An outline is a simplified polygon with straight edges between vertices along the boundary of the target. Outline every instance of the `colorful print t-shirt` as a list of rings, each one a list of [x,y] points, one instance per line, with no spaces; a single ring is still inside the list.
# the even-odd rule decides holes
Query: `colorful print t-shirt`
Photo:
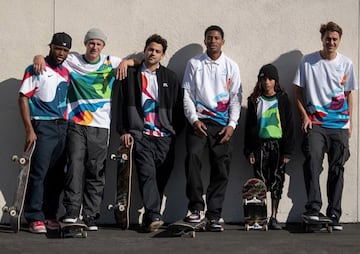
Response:
[[[281,126],[280,115],[278,105],[278,101],[276,96],[268,97],[262,96],[258,98],[257,107],[257,116],[259,123],[259,137],[262,139],[282,139],[282,130]]]
[[[30,115],[31,119],[39,120],[43,120],[66,119],[66,99],[68,88],[70,84],[70,80],[69,71],[61,65],[56,67],[51,67],[48,63],[48,56],[46,59],[46,71],[39,75],[36,75],[33,69],[33,65],[28,66],[25,71],[21,86],[19,92],[29,99]]]
[[[156,72],[149,72],[143,64],[141,73],[142,79],[142,101],[144,116],[144,128],[143,133],[150,136],[161,137],[169,136],[169,134],[162,126],[159,119],[158,109],[159,105],[158,92],[158,88],[157,77]]]
[[[306,93],[306,109],[309,117],[313,124],[318,124],[325,128],[348,129],[349,127],[349,109],[346,97],[344,92],[358,89],[357,88],[357,84],[351,60],[339,53],[334,60],[326,60],[321,57],[320,52],[315,52],[305,56],[300,64],[294,79],[294,84],[305,89]]]
[[[79,53],[70,53],[64,63],[69,70],[71,78],[71,85],[68,92],[68,115],[69,121],[81,125],[110,129],[111,106],[110,104],[112,87],[115,80],[115,73],[114,69],[118,66],[121,61],[121,59],[117,57],[101,55],[99,61],[95,63],[88,63]]]

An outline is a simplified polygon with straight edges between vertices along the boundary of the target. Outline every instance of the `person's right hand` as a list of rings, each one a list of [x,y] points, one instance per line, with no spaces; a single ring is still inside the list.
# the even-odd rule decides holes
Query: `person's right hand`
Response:
[[[207,136],[207,128],[206,126],[202,121],[198,120],[194,122],[193,125],[194,130],[195,134],[201,137],[202,136]]]
[[[37,75],[41,74],[45,71],[46,67],[45,58],[41,55],[36,55],[33,60],[33,67],[34,71]]]
[[[133,139],[133,138],[131,134],[127,133],[122,135],[121,135],[120,139],[122,146],[123,144],[126,148],[130,147],[131,143],[132,145]]]
[[[26,134],[25,142],[24,147],[24,152],[27,152],[30,148],[33,143],[33,142],[37,140],[37,136],[35,132],[32,130],[27,133]]]
[[[301,130],[305,133],[309,132],[308,131],[308,129],[312,129],[312,123],[310,119],[308,118],[310,117],[304,117],[302,121],[302,123]]]

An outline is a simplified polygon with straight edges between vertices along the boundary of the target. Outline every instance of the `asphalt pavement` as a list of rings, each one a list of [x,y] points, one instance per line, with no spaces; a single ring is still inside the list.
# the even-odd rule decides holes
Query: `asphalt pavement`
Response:
[[[293,254],[302,253],[315,253],[319,254],[332,253],[345,253],[360,254],[360,224],[344,224],[344,230],[330,233],[323,231],[312,233],[306,233],[301,224],[285,224],[282,230],[274,231],[245,231],[243,225],[224,225],[225,231],[220,233],[206,232],[197,232],[195,238],[177,237],[170,237],[165,226],[157,232],[151,233],[144,233],[135,226],[129,230],[123,230],[110,225],[101,226],[97,232],[88,232],[87,238],[70,238],[64,239],[58,238],[54,235],[38,235],[28,232],[25,227],[17,234],[10,232],[7,225],[0,226],[0,253],[24,253],[28,254],[37,253],[135,253],[168,253],[172,254],[183,253],[189,254],[206,253],[254,253],[258,254],[267,253],[289,253]]]

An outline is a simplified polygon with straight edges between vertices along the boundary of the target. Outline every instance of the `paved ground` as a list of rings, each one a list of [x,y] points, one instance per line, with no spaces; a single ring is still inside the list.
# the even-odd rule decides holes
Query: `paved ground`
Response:
[[[9,232],[5,225],[0,227],[0,253],[49,253],[53,254],[58,253],[159,253],[169,253],[171,254],[182,253],[190,254],[195,253],[254,253],[258,254],[267,253],[315,253],[319,254],[330,253],[360,253],[360,224],[344,224],[344,231],[340,232],[326,233],[328,232],[306,233],[301,229],[300,224],[292,224],[279,231],[254,231],[246,232],[242,226],[238,225],[225,225],[225,231],[221,233],[197,232],[195,238],[179,238],[169,237],[164,229],[154,233],[142,233],[134,229],[124,231],[114,227],[107,226],[101,227],[98,232],[89,232],[87,238],[81,239],[65,239],[49,238],[44,235],[34,235],[24,230],[16,234]]]

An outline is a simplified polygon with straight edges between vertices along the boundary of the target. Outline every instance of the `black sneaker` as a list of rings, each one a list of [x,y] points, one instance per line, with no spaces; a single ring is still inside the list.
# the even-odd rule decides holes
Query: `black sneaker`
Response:
[[[306,212],[302,214],[302,217],[304,217],[310,220],[320,221],[319,220],[319,212],[314,210],[307,210]]]
[[[274,230],[281,230],[282,228],[280,224],[278,222],[276,218],[271,217],[268,224],[269,229]]]
[[[339,222],[339,218],[338,220],[337,216],[333,215],[331,216],[330,217],[331,221],[332,219],[332,223],[330,225],[332,226],[333,230],[340,231],[344,230],[343,229],[342,223],[341,225]]]
[[[220,224],[218,220],[213,219],[208,221],[206,226],[206,230],[212,232],[220,232],[224,231],[224,229],[222,225]]]
[[[185,217],[184,221],[186,222],[195,223],[199,223],[201,220],[201,216],[200,211],[195,211],[191,212],[187,217]]]
[[[152,221],[151,221],[149,225],[147,226],[147,230],[150,232],[154,232],[158,231],[158,229],[164,224],[164,220],[163,222],[160,218],[156,218]]]
[[[84,222],[87,226],[87,230],[90,231],[98,231],[98,228],[95,218],[90,216],[85,216],[83,220]]]

